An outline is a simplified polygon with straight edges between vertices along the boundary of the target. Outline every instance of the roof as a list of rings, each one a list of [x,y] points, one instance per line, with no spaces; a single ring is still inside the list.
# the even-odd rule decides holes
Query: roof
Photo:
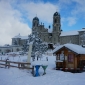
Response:
[[[58,51],[62,48],[65,47],[74,52],[78,54],[85,54],[85,48],[82,47],[82,46],[74,44],[68,43],[67,44],[61,45],[56,47],[53,51],[53,53],[57,52]]]
[[[16,36],[12,38],[19,38],[24,39],[28,39],[28,36],[22,36],[19,34]]]
[[[15,38],[21,38],[21,35],[19,34],[14,37]]]
[[[34,17],[33,20],[35,20],[39,21],[38,17]]]
[[[69,31],[65,32],[61,32],[61,35],[59,36],[66,36],[75,35],[79,35],[78,31]]]
[[[85,28],[80,29],[82,30],[77,30],[80,31],[85,31]]]
[[[28,39],[28,36],[21,36],[21,39]]]
[[[60,15],[57,11],[56,13],[55,11],[54,16],[60,16]]]

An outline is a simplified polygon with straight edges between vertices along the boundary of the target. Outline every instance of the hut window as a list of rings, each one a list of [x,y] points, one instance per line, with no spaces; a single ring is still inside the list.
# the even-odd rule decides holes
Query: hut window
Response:
[[[60,60],[64,60],[64,51],[62,51],[60,55]]]
[[[57,56],[57,60],[60,60],[59,53]]]
[[[73,62],[73,55],[72,54],[68,54],[68,62]]]

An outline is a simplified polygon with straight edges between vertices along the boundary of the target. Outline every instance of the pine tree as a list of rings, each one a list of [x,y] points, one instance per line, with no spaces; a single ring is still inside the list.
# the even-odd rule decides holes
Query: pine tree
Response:
[[[29,41],[26,40],[23,45],[23,48],[22,48],[24,52],[27,52],[28,51],[28,47],[27,42]]]
[[[48,47],[47,43],[41,42],[43,41],[39,38],[38,33],[39,32],[34,32],[28,36],[28,46],[30,42],[33,42],[32,49],[32,57],[38,56],[36,57],[42,57],[42,54],[46,52]]]

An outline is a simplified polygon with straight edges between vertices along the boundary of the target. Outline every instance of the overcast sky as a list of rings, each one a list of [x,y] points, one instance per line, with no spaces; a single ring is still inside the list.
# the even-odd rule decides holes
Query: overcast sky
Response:
[[[9,44],[11,44],[12,37],[13,37],[19,34],[19,32],[22,36],[26,36],[31,33],[32,23],[32,19],[37,15],[38,19],[39,17],[40,22],[44,23],[44,24],[47,29],[50,24],[52,29],[52,27],[53,15],[56,11],[60,13],[61,17],[61,29],[64,31],[75,30],[79,30],[85,27],[85,0],[0,0],[0,45]]]

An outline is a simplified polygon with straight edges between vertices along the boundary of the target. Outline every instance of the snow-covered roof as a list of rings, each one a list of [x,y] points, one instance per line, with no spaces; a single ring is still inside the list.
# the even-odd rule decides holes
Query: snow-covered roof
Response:
[[[21,36],[21,39],[28,39],[28,36]]]
[[[53,50],[53,54],[54,53],[63,47],[65,45],[58,45],[60,46],[55,46],[57,47]]]
[[[80,29],[82,30],[77,30],[80,31],[85,31],[85,28]]]
[[[16,36],[12,38],[19,38],[24,39],[28,39],[28,36],[22,36],[19,34]]]
[[[66,43],[68,44],[61,45],[56,47],[53,51],[53,53],[57,51],[63,47],[65,47],[73,51],[78,54],[85,54],[85,48],[82,47],[82,46],[74,44]]]
[[[66,36],[75,35],[79,35],[78,31],[69,31],[65,32],[61,32],[61,35],[59,36]]]
[[[21,35],[19,34],[14,37],[15,38],[21,38]]]

